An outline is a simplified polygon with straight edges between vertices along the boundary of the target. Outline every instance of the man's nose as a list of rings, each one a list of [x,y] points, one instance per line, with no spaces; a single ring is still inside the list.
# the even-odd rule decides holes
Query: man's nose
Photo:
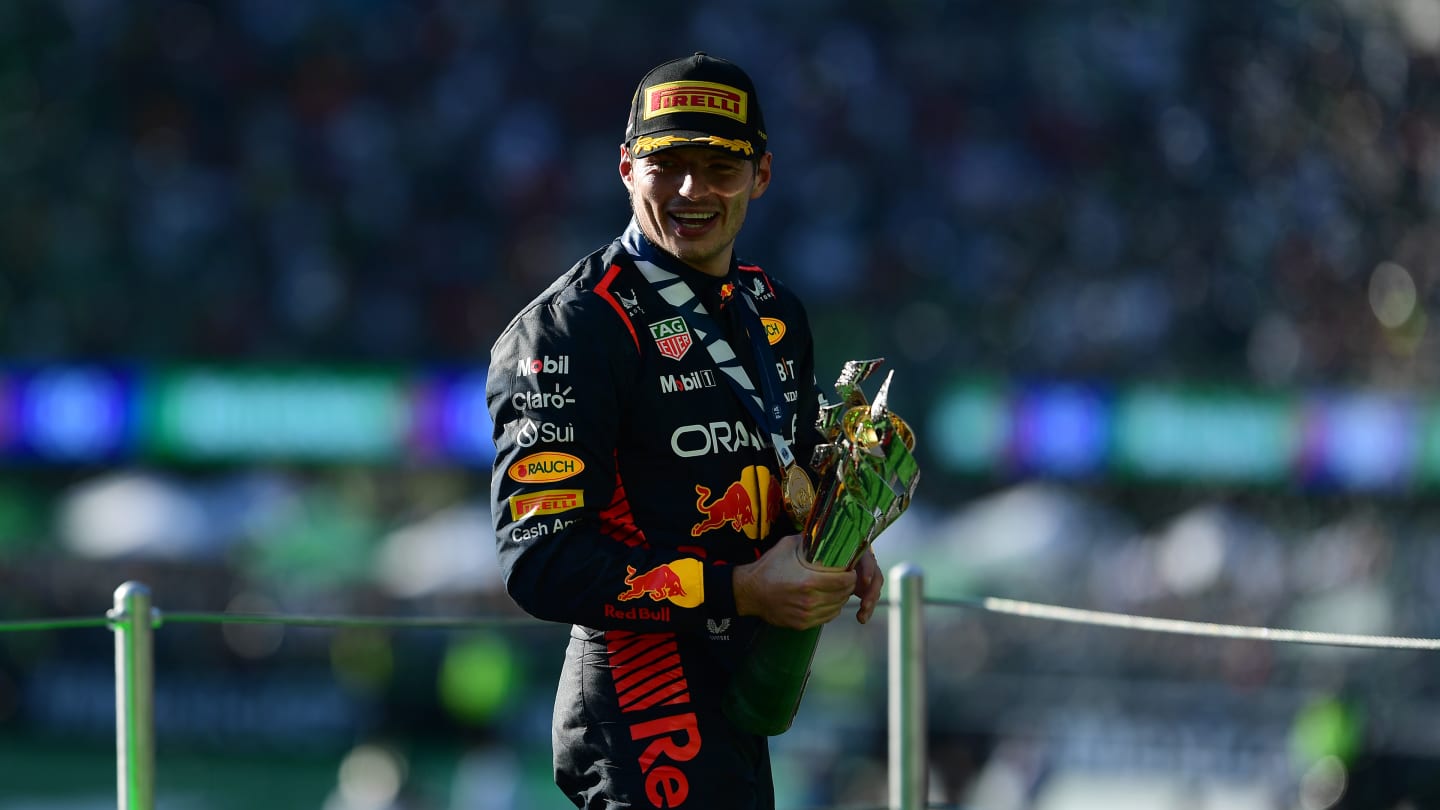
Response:
[[[697,198],[706,194],[711,190],[711,184],[704,171],[698,167],[691,167],[684,170],[680,187],[679,193],[688,198]]]

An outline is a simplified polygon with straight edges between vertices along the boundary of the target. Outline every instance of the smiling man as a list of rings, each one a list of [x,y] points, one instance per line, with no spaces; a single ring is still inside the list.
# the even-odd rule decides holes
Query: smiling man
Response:
[[[804,308],[794,294],[758,266],[737,260],[734,248],[751,202],[763,196],[773,173],[760,104],[749,76],[732,62],[699,53],[651,69],[633,97],[618,168],[632,207],[632,222],[614,242],[582,259],[519,313],[493,345],[487,392],[497,454],[490,488],[498,554],[509,594],[534,617],[574,625],[558,687],[552,731],[556,783],[577,807],[771,810],[774,798],[767,739],[735,728],[721,710],[721,700],[759,622],[806,630],[833,620],[853,594],[862,600],[857,619],[867,622],[883,587],[879,565],[868,553],[854,571],[817,570],[800,562],[797,526],[804,516],[803,486],[818,433],[813,341]]]

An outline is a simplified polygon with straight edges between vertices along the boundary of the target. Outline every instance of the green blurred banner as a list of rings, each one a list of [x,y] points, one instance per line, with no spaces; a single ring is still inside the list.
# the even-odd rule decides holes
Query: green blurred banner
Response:
[[[411,423],[407,380],[397,373],[314,370],[205,370],[169,370],[153,376],[145,396],[143,435],[146,454],[192,461],[283,459],[342,461],[386,461],[404,457]]]

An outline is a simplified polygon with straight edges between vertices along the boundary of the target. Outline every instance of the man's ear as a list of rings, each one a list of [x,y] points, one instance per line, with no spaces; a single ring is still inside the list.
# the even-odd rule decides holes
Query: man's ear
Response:
[[[754,186],[749,196],[752,201],[763,195],[771,181],[773,153],[767,151],[756,163],[756,178]]]
[[[625,144],[620,144],[620,156],[618,169],[623,182],[629,192],[633,192],[633,184],[634,180],[633,175],[633,160]]]

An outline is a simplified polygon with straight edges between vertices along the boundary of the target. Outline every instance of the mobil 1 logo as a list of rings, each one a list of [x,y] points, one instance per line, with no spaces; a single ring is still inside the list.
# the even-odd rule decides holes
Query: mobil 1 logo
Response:
[[[697,390],[704,388],[712,388],[716,386],[716,378],[714,370],[702,369],[686,374],[673,374],[663,375],[659,378],[661,393],[668,393]]]

